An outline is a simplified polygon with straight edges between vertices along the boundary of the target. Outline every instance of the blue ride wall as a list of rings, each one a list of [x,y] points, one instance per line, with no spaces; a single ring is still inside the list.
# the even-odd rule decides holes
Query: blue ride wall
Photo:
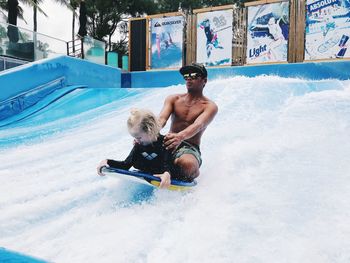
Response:
[[[254,77],[260,75],[274,75],[284,77],[298,78],[314,80],[327,79],[334,79],[345,80],[350,79],[350,60],[343,60],[339,61],[315,62],[302,63],[284,64],[254,65],[256,66],[241,66],[217,68],[208,68],[208,74],[209,80],[217,78],[221,78],[231,76],[241,76]],[[164,87],[184,83],[182,77],[177,70],[168,71],[164,70],[162,71],[152,71],[142,72],[122,73],[130,76],[123,76],[123,79],[128,80],[122,83],[122,87],[142,88],[151,87]]]
[[[79,85],[97,88],[121,88],[121,70],[113,67],[96,64],[87,61],[66,56],[62,56],[52,59],[47,59],[20,66],[0,73],[0,102],[37,87],[64,76],[66,85]]]
[[[65,77],[65,85],[83,85],[95,88],[142,88],[165,87],[184,83],[182,77],[177,70],[165,70],[127,73],[121,73],[121,70],[113,67],[101,65],[78,59],[65,56],[56,58],[43,60],[25,65],[0,73],[0,102],[12,97],[61,77]],[[214,68],[208,68],[209,80],[217,78],[240,75],[243,76],[254,77],[260,75],[275,75],[283,77],[292,77],[315,80],[332,78],[342,80],[350,79],[350,60],[342,60],[340,61],[317,62],[286,64],[276,64],[249,66]]]

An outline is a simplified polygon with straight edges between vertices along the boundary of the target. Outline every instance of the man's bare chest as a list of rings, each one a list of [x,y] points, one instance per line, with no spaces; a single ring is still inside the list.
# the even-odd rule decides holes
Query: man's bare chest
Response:
[[[204,107],[203,105],[199,103],[191,105],[187,105],[186,103],[177,103],[179,104],[175,105],[174,116],[173,116],[176,120],[185,122],[189,123],[193,123],[200,114],[204,111]]]

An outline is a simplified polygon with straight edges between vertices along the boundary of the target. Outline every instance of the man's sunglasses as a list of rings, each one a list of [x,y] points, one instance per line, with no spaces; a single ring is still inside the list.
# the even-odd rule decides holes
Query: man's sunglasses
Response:
[[[200,77],[201,77],[201,74],[197,73],[190,73],[188,74],[184,74],[183,76],[184,80],[195,80]]]

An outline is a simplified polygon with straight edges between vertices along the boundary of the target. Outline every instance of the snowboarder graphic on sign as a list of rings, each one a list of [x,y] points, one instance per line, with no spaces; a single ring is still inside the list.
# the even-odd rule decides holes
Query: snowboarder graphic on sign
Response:
[[[212,49],[215,48],[223,49],[223,47],[219,45],[218,37],[217,32],[216,32],[212,29],[211,28],[209,19],[206,19],[202,21],[199,26],[202,30],[203,29],[207,39],[206,46],[207,57],[209,58],[211,54]]]
[[[269,49],[267,54],[270,60],[276,60],[277,58],[277,54],[276,49],[282,45],[285,40],[282,30],[279,24],[281,19],[281,18],[277,20],[273,15],[268,21],[267,25],[256,24],[251,27],[251,30],[257,27],[260,28],[267,28],[269,32],[273,39],[269,44]]]

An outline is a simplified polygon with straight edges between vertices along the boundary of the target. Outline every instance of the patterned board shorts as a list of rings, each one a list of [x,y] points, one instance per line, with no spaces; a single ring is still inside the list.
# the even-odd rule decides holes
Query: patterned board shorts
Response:
[[[187,142],[182,142],[173,155],[173,158],[174,160],[180,157],[184,154],[190,154],[194,156],[197,160],[199,164],[200,167],[202,163],[201,154],[199,147],[195,145],[193,145]]]

